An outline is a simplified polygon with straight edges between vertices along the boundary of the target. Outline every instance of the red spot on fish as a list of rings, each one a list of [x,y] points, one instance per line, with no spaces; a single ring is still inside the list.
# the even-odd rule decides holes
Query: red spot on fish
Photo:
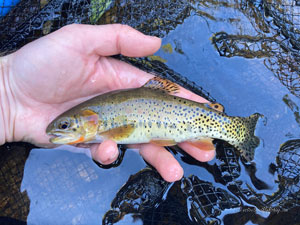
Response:
[[[80,143],[84,141],[84,137],[82,135],[79,139],[73,142],[67,143],[70,145]]]

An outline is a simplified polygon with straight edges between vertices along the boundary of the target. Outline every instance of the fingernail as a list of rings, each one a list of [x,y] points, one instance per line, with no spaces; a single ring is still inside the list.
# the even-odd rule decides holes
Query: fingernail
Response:
[[[165,180],[169,182],[174,182],[180,180],[183,176],[183,169],[181,167],[175,166],[169,169],[169,174],[170,176]]]
[[[120,151],[116,150],[113,155],[109,157],[108,161],[114,160],[118,157],[119,153],[119,152]]]
[[[177,181],[181,179],[183,175],[183,173],[182,169],[176,169],[173,174],[174,180]]]

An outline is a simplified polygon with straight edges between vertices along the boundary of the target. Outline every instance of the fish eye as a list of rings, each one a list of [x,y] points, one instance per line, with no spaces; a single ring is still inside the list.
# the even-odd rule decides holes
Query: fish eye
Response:
[[[58,128],[63,130],[69,128],[70,127],[70,123],[67,121],[63,121],[59,123]]]

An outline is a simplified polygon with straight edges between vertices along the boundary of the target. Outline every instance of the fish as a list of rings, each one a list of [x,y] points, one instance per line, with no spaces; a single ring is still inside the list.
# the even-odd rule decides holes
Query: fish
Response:
[[[211,150],[215,149],[212,141],[215,139],[223,140],[236,148],[247,161],[253,161],[255,148],[259,146],[260,140],[255,134],[256,125],[258,120],[262,115],[255,113],[248,117],[229,116],[224,113],[223,106],[218,103],[201,103],[176,96],[180,88],[178,85],[168,80],[158,77],[154,77],[141,87],[130,89],[118,90],[99,95],[88,100],[68,110],[60,115],[51,122],[46,129],[46,132],[50,137],[49,141],[55,144],[67,144],[71,145],[81,143],[100,143],[108,139],[115,141],[118,144],[130,144],[151,143],[163,146],[172,146],[182,142],[188,142],[195,146],[205,150]]]

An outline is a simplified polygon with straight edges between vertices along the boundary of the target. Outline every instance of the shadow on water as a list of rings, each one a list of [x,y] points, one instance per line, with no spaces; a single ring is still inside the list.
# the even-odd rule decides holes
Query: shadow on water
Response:
[[[168,148],[184,168],[184,178],[174,183],[168,183],[162,180],[158,173],[148,165],[134,151],[122,151],[118,162],[114,166],[105,167],[94,163],[85,149],[75,149],[66,146],[59,149],[36,149],[24,144],[10,144],[1,147],[0,178],[1,199],[0,220],[10,224],[102,224],[166,224],[284,224],[300,224],[300,218],[297,213],[300,207],[300,153],[299,110],[300,8],[293,0],[277,1],[210,1],[169,1],[165,0],[144,2],[118,1],[57,0],[39,1],[21,1],[17,7],[0,20],[1,52],[11,52],[33,40],[72,22],[99,24],[116,23],[129,24],[145,33],[162,37],[163,46],[155,55],[141,59],[117,57],[144,70],[157,73],[179,84],[212,101],[218,101],[224,105],[228,115],[245,116],[258,112],[264,115],[256,131],[261,140],[260,146],[256,149],[255,160],[251,163],[243,161],[236,150],[224,142],[216,141],[217,154],[215,159],[206,163],[196,161],[178,148]]]

